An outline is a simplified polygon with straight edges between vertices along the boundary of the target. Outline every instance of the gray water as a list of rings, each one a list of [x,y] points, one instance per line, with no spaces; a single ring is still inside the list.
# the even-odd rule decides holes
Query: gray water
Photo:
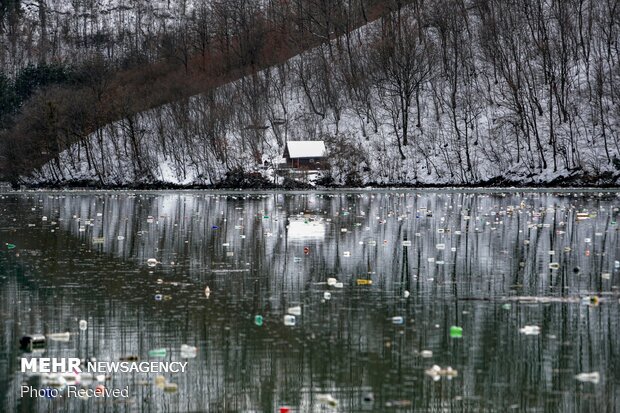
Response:
[[[620,253],[619,192],[554,192],[396,191],[376,192],[272,193],[150,192],[41,192],[0,194],[0,411],[117,412],[142,411],[215,411],[277,412],[286,405],[294,412],[408,411],[433,412],[445,411],[620,412],[619,268]],[[44,352],[33,357],[76,357],[112,361],[131,356],[150,361],[148,350],[166,348],[165,361],[188,361],[186,373],[164,374],[166,381],[178,384],[178,391],[169,394],[154,384],[156,373],[112,373],[102,384],[109,388],[129,386],[130,398],[20,398],[21,385],[38,385],[40,378],[20,372],[20,358],[34,356],[19,349],[19,338],[26,334],[72,333],[68,342],[48,341]],[[434,365],[458,371],[456,377],[432,377],[424,372]],[[289,307],[302,306],[295,326],[285,326],[283,319]],[[198,347],[196,358],[182,359],[181,344]],[[575,375],[598,372],[599,380],[581,382]],[[519,330],[527,325],[540,327],[540,335],[526,335]],[[450,337],[450,326],[462,326],[462,338]],[[336,278],[343,288],[327,285],[328,278]],[[264,316],[263,326],[254,325],[255,314]],[[77,328],[80,319],[88,321],[87,331]],[[372,280],[372,285],[358,285],[358,279]],[[391,317],[403,317],[403,324],[394,324]],[[159,262],[152,268],[146,264],[151,257]],[[577,213],[587,213],[587,219],[577,220]],[[335,400],[330,407],[326,394]]]

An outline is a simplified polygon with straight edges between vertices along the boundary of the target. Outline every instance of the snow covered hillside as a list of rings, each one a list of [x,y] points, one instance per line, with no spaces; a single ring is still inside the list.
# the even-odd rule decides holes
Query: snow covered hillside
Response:
[[[410,7],[271,68],[216,89],[210,93],[174,102],[120,120],[79,141],[24,181],[38,184],[88,180],[104,186],[136,183],[217,184],[231,171],[257,172],[272,180],[287,140],[325,140],[329,154],[329,177],[337,184],[474,184],[499,179],[522,183],[549,183],[579,175],[581,183],[620,184],[620,56],[617,42],[607,47],[609,36],[619,32],[615,25],[609,35],[598,22],[604,6],[592,2],[588,17],[594,22],[585,35],[568,5],[567,16],[550,4],[532,14],[500,2],[491,2],[496,7],[473,7],[442,20]]]

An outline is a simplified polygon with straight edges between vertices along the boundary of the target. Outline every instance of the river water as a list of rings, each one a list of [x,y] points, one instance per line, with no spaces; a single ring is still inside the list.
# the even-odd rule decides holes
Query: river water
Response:
[[[620,412],[620,229],[620,193],[611,191],[498,192],[488,191],[388,191],[292,193],[150,192],[38,192],[0,194],[0,411],[115,412],[144,411],[346,412],[359,411]],[[22,386],[49,387],[39,376],[21,372],[21,357],[75,357],[105,361],[187,361],[184,373],[111,373],[100,382],[83,380],[82,387],[128,388],[129,397],[87,398],[65,397],[66,385],[56,384],[62,397],[21,397]],[[45,348],[31,353],[20,349],[19,340],[24,335],[70,332],[64,341],[47,340]],[[166,349],[164,358],[148,357],[152,349]],[[296,314],[294,326],[284,325],[289,312]],[[196,347],[196,353],[181,352],[181,345]],[[85,331],[79,328],[80,319],[88,322]]]

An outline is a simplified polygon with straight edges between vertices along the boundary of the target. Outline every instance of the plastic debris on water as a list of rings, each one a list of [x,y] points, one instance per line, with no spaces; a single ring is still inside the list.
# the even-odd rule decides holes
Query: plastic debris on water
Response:
[[[393,324],[398,325],[402,325],[404,322],[404,318],[401,316],[395,316],[391,318],[392,325]]]
[[[68,331],[63,333],[53,333],[47,334],[47,338],[52,341],[67,342],[70,340],[71,335]]]
[[[439,381],[443,376],[450,380],[454,377],[458,376],[458,371],[449,366],[444,369],[437,365],[433,365],[430,369],[425,370],[425,374],[431,377],[435,381]]]
[[[433,352],[430,350],[423,350],[420,352],[420,356],[424,358],[431,358],[433,356]]]
[[[318,394],[316,397],[317,402],[334,408],[338,406],[338,400],[334,398],[331,394]]]
[[[292,315],[299,316],[300,316],[302,311],[301,306],[296,306],[288,308],[287,313]]]
[[[519,332],[525,335],[539,335],[541,331],[541,330],[539,326],[531,325],[527,325],[519,329]]]
[[[591,372],[587,373],[583,372],[585,373],[580,373],[576,375],[575,374],[575,379],[581,382],[586,382],[596,384],[600,381],[600,376],[599,372]]]

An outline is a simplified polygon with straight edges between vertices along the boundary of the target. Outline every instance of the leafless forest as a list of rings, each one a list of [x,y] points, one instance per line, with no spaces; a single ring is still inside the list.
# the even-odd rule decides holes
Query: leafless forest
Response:
[[[507,178],[510,182],[555,182],[573,177],[581,183],[618,184],[620,177],[620,0],[479,0],[401,1],[359,0],[200,1],[88,0],[2,0],[0,11],[0,175],[14,182],[32,176],[44,183],[84,179],[108,185],[137,181],[215,184],[233,171],[254,172],[258,165],[274,165],[287,139],[322,139],[328,142],[330,169],[325,182],[350,184],[385,183],[426,183],[473,184]]]

